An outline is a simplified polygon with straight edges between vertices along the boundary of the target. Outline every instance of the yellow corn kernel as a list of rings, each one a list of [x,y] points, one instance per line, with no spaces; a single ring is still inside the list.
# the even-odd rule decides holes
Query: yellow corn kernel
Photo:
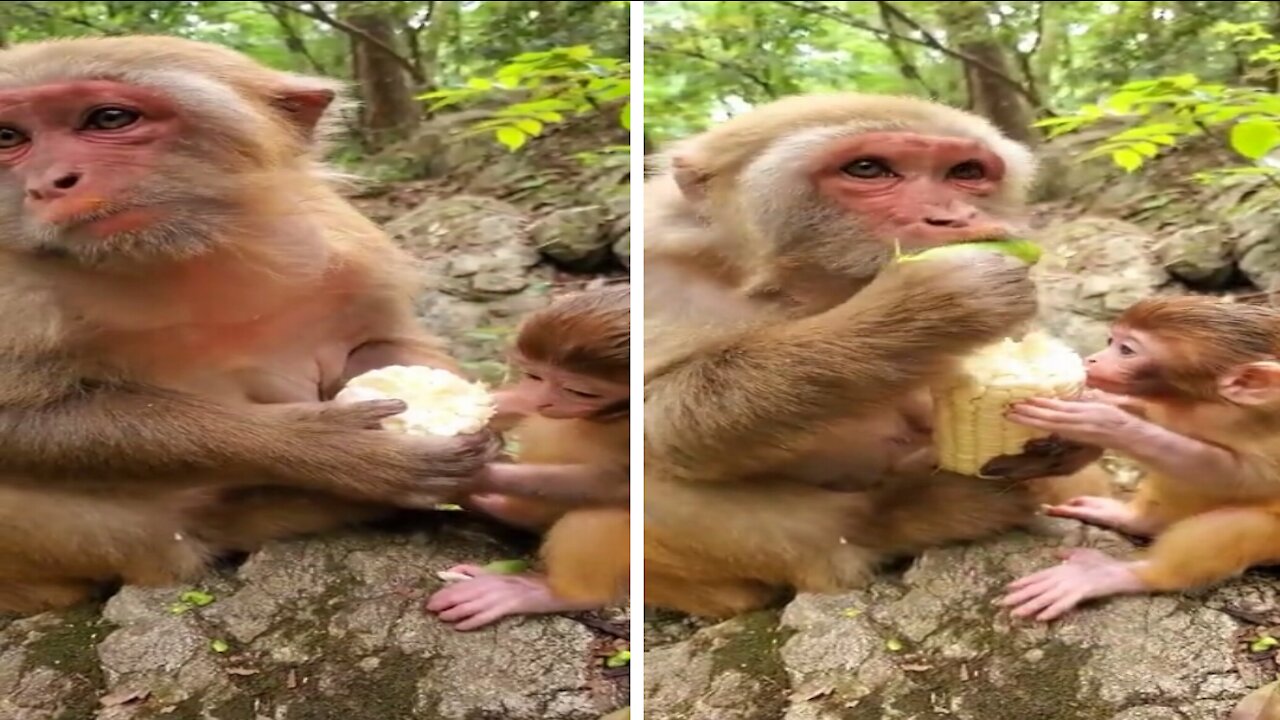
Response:
[[[483,384],[469,381],[446,370],[422,366],[389,366],[370,371],[351,379],[334,399],[339,402],[354,402],[384,399],[400,399],[408,406],[404,412],[381,420],[384,429],[407,434],[449,436],[479,432],[484,428],[496,412],[491,394]]]
[[[1049,434],[1005,420],[1004,413],[1008,405],[1019,400],[1035,397],[1077,397],[1084,387],[1085,377],[1083,362],[1078,355],[1063,343],[1042,333],[1031,333],[1019,341],[1010,339],[984,348],[962,362],[959,372],[934,388],[934,440],[940,468],[967,475],[977,475],[985,464],[997,456],[1021,454],[1029,441]]]

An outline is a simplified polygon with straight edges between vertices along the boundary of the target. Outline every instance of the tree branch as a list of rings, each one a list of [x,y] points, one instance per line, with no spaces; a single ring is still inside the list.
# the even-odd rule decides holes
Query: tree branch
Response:
[[[63,15],[35,5],[28,2],[14,2],[12,4],[44,19],[55,21],[63,21],[82,26],[106,35],[117,36],[125,34],[123,30],[117,28],[100,26],[86,19],[67,14]]]
[[[311,54],[303,39],[288,21],[285,13],[279,6],[263,2],[264,9],[276,20],[284,35],[285,45],[290,51],[300,55],[320,74],[327,75],[328,73],[324,66]]]
[[[906,79],[915,81],[932,97],[939,97],[938,93],[928,84],[899,43],[899,39],[895,37],[887,37],[882,40],[897,60],[902,74]],[[891,8],[885,0],[877,0],[877,6],[880,12],[881,20],[888,32],[893,32]]]
[[[419,84],[426,80],[411,61],[398,53],[395,49],[363,30],[332,16],[316,2],[309,3],[309,7],[296,6],[282,0],[260,0],[265,4],[283,8],[321,22],[341,31],[387,55],[403,68]]]
[[[826,18],[854,28],[869,32],[882,39],[893,38],[901,41],[934,49],[943,54],[984,71],[1004,83],[1038,107],[1039,105],[1024,85],[1005,73],[974,57],[947,47],[918,23],[890,3],[885,2],[886,8],[895,17],[922,34],[922,38],[916,38],[864,23],[846,12],[822,3],[808,3],[801,0],[773,0],[778,3],[800,11]]]
[[[1026,53],[1018,52],[1015,45],[1015,52],[1018,58],[1028,91],[1031,97],[1035,98],[1033,102],[1035,107],[1040,107],[1038,87],[1032,62],[1043,41],[1045,30],[1046,3],[1041,0],[1035,4],[1037,12],[1035,22],[1036,38],[1032,46]]]
[[[646,48],[661,52],[684,56],[704,61],[735,73],[750,81],[757,86],[771,99],[778,97],[778,93],[771,83],[757,74],[730,61],[709,56],[699,51],[672,47],[664,44],[647,41]]]

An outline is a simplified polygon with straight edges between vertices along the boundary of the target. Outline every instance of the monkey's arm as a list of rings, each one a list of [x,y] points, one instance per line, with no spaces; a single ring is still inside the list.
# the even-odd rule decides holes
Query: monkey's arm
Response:
[[[815,425],[859,412],[874,413],[947,371],[957,357],[1004,334],[1033,315],[1035,303],[1025,269],[1002,257],[971,258],[964,264],[923,262],[891,267],[849,301],[818,315],[754,327],[704,342],[699,349],[671,357],[647,369],[645,392],[645,457],[663,458],[666,471],[694,468],[698,479],[732,479],[779,463],[794,455],[796,443],[813,433]],[[672,339],[669,332],[660,345],[699,347],[696,332]]]
[[[1116,440],[1115,449],[1129,456],[1171,482],[1178,483],[1200,490],[1219,489],[1230,495],[1240,494],[1251,495],[1258,492],[1273,496],[1277,490],[1276,483],[1244,457],[1225,448],[1182,435],[1150,422],[1136,421],[1130,430]]]
[[[92,478],[114,477],[142,483],[215,482],[222,484],[271,481],[389,503],[411,493],[454,491],[496,453],[488,438],[439,442],[429,438],[405,438],[374,429],[380,419],[404,410],[401,401],[379,401],[347,405],[315,404],[230,406],[150,386],[119,382],[94,382],[55,391],[47,387],[20,397],[14,384],[0,401],[0,469],[49,482],[83,482]]]
[[[496,493],[576,505],[626,505],[629,500],[629,480],[624,467],[604,467],[587,464],[518,464],[496,463],[488,466],[479,476],[473,492]]]

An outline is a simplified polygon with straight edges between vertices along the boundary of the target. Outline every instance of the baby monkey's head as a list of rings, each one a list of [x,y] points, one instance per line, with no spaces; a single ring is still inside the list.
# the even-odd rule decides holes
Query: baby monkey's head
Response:
[[[630,337],[630,297],[628,284],[614,284],[565,296],[527,317],[521,325],[510,362],[520,378],[512,390],[539,414],[549,418],[564,419],[576,418],[603,421],[625,418],[629,415]]]

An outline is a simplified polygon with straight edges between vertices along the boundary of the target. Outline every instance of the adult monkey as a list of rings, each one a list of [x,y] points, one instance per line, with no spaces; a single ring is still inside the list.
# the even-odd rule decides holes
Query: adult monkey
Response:
[[[890,265],[896,242],[905,250],[1010,235],[1033,172],[1032,155],[981,118],[922,100],[835,94],[784,99],[731,120],[674,148],[668,169],[646,185],[645,231],[645,602],[701,615],[724,616],[763,606],[783,590],[830,591],[862,582],[880,559],[942,543],[981,537],[1031,519],[1037,499],[1028,479],[1061,476],[1045,484],[1105,489],[1105,475],[1090,465],[1100,450],[1042,441],[1022,455],[996,459],[977,478],[933,471],[927,386],[961,355],[1033,318],[1036,304],[1025,264],[1009,258],[985,255]]]
[[[0,566],[0,610],[27,612],[78,602],[104,582],[164,584],[190,577],[223,551],[254,549],[267,540],[373,518],[396,506],[418,506],[454,492],[495,453],[488,434],[452,439],[411,438],[376,430],[379,419],[404,409],[398,401],[336,406],[327,402],[352,375],[394,362],[453,368],[453,362],[417,324],[410,304],[416,280],[400,250],[330,187],[314,156],[331,120],[337,90],[332,82],[271,71],[230,50],[172,37],[61,40],[0,50],[0,316]]]

